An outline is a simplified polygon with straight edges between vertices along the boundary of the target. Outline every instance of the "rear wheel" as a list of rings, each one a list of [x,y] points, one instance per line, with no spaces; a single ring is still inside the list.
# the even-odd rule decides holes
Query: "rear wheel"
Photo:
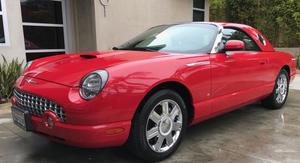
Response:
[[[186,107],[183,100],[178,93],[171,90],[161,90],[151,96],[145,103],[139,111],[135,116],[133,123],[131,132],[130,137],[128,141],[128,145],[131,152],[142,159],[149,161],[158,161],[162,160],[166,158],[176,151],[180,143],[186,127],[187,121],[187,114]]]
[[[282,69],[279,74],[276,80],[275,86],[273,92],[269,97],[262,101],[262,104],[266,107],[272,109],[280,109],[285,103],[286,102],[289,90],[289,78],[288,74],[286,70]]]

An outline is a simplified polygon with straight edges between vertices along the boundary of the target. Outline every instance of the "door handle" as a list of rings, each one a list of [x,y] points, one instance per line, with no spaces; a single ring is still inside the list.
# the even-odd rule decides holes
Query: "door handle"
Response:
[[[260,61],[261,66],[262,65],[266,64],[266,61]]]

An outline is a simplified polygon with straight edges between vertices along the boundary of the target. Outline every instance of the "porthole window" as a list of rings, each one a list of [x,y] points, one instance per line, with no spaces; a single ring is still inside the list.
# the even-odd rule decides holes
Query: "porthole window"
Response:
[[[265,47],[266,45],[266,41],[265,40],[261,35],[257,34],[259,40]]]

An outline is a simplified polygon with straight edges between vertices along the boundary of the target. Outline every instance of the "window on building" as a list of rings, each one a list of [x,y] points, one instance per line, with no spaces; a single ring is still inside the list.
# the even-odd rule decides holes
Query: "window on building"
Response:
[[[6,10],[5,0],[0,0],[0,46],[7,46],[9,44],[8,29],[7,19]]]
[[[21,0],[21,8],[23,23],[24,38],[25,42],[26,55],[27,61],[33,60],[39,58],[48,56],[53,55],[66,53],[67,49],[66,44],[66,28],[64,18],[64,13],[65,11],[64,6],[65,1],[63,0]]]
[[[205,0],[193,0],[193,21],[204,21],[205,19]]]

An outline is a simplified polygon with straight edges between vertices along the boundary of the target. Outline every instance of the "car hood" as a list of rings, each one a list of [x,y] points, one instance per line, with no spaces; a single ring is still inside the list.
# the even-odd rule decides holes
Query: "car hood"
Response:
[[[79,86],[81,80],[84,76],[93,71],[101,69],[108,69],[113,66],[128,63],[133,63],[138,61],[142,61],[150,59],[165,57],[170,56],[165,53],[154,52],[128,51],[108,51],[104,52],[83,53],[60,55],[56,56],[43,58],[35,61],[32,64],[24,73],[24,76],[29,76],[35,78],[57,83],[60,84],[73,87]]]

